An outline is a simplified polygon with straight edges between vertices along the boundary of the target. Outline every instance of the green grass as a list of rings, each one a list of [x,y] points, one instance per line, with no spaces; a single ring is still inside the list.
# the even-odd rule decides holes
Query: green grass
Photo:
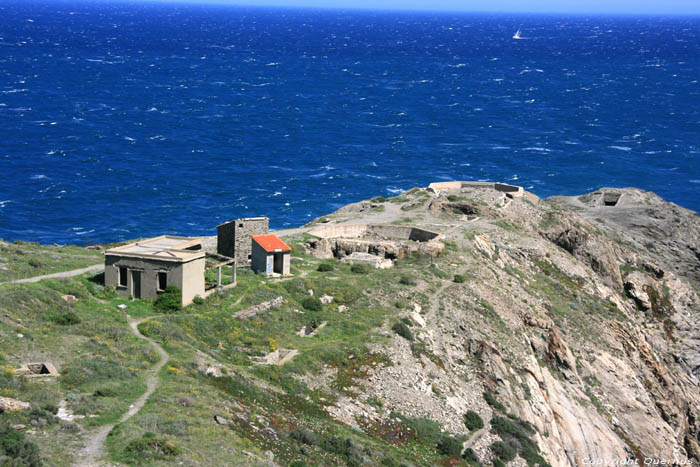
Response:
[[[0,242],[0,282],[77,269],[105,262],[101,251],[91,250],[75,246],[57,246],[43,245],[32,242],[25,242],[17,241],[13,243]]]

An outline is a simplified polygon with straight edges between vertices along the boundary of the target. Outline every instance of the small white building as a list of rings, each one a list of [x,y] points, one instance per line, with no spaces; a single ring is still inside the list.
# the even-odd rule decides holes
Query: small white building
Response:
[[[277,236],[273,234],[268,234],[264,235],[256,235],[252,236],[252,269],[257,272],[262,272],[269,276],[276,275],[283,275],[285,276],[290,274],[291,248]]]

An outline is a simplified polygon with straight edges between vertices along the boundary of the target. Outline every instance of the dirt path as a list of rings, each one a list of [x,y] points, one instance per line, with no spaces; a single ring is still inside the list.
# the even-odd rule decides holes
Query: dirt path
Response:
[[[157,343],[151,339],[141,334],[138,329],[138,325],[156,316],[146,318],[134,319],[128,316],[128,324],[133,334],[139,338],[147,341],[156,349],[160,356],[160,359],[156,365],[148,371],[146,379],[147,388],[143,395],[138,398],[130,407],[128,411],[121,417],[117,423],[111,424],[100,428],[88,437],[83,451],[80,453],[79,458],[75,465],[80,467],[84,467],[104,465],[111,465],[107,462],[102,462],[98,459],[103,456],[104,444],[106,438],[113,428],[118,424],[126,421],[139,412],[159,385],[158,373],[170,358],[168,353]]]
[[[66,278],[75,276],[90,272],[96,272],[104,270],[104,264],[97,264],[88,267],[67,271],[48,274],[21,279],[17,279],[0,283],[0,285],[6,284],[29,283],[34,283],[44,279],[57,278]]]

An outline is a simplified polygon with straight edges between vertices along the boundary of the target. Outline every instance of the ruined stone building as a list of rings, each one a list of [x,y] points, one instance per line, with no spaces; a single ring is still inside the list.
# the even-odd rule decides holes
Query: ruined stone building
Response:
[[[253,218],[240,218],[217,226],[217,252],[222,255],[236,259],[237,267],[247,267],[251,266],[252,256],[252,242],[251,237],[255,235],[262,235],[267,234],[269,226],[269,219],[266,217],[257,217]]]
[[[170,236],[160,236],[110,249],[105,252],[105,286],[113,286],[120,296],[142,299],[154,299],[169,286],[177,286],[182,292],[182,305],[188,305],[197,296],[204,296],[205,288],[205,253],[202,247],[202,239]]]
[[[274,234],[267,234],[265,235],[257,235],[252,237],[252,269],[257,272],[261,272],[267,275],[290,275],[291,249],[287,244]]]

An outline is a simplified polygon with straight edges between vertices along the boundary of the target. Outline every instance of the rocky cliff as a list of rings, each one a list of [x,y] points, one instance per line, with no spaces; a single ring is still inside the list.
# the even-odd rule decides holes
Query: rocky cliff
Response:
[[[417,353],[414,344],[402,338],[375,347],[402,364],[374,371],[364,387],[368,393],[377,394],[403,413],[436,419],[455,432],[464,431],[461,415],[471,407],[490,420],[499,413],[482,399],[483,392],[495,394],[511,413],[536,427],[535,440],[550,465],[614,464],[621,461],[684,463],[700,460],[700,311],[698,297],[700,258],[700,220],[698,214],[637,189],[603,189],[587,195],[540,200],[530,194],[511,197],[487,187],[466,186],[447,190],[414,190],[403,195],[402,204],[367,202],[346,206],[329,219],[344,223],[357,216],[371,222],[401,219],[440,232],[448,246],[445,264],[438,266],[451,274],[459,270],[469,278],[462,284],[444,282],[438,289],[427,287],[428,306],[421,307],[415,339],[423,350]],[[344,399],[332,413],[351,425],[358,413],[374,416],[371,409],[352,397]],[[490,460],[496,433],[484,432],[466,442],[482,460]]]

